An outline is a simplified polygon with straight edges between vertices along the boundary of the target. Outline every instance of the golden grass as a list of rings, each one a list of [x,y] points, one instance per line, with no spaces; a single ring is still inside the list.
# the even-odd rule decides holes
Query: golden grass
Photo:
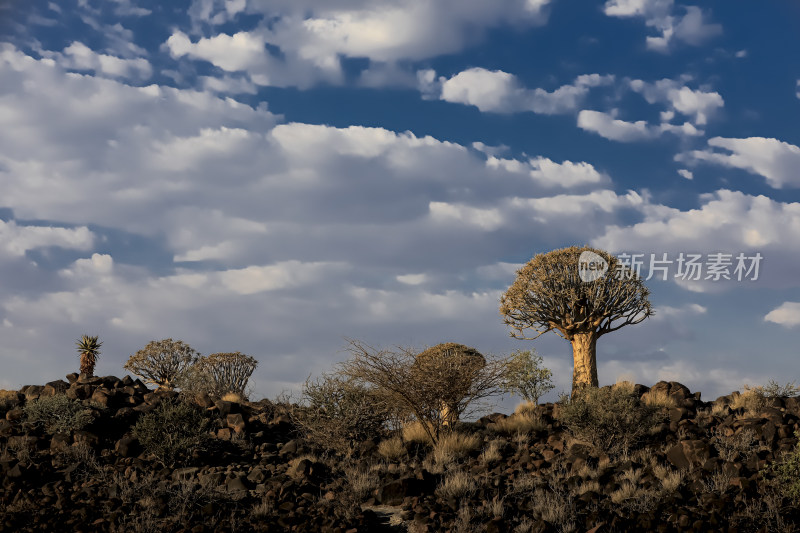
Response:
[[[531,401],[527,401],[521,403],[517,405],[514,411],[514,414],[519,415],[535,415],[537,404]]]
[[[672,408],[677,407],[677,402],[674,397],[670,396],[665,390],[661,389],[662,390],[649,391],[642,396],[642,401],[647,405],[661,407]]]
[[[744,385],[745,391],[739,394],[735,394],[731,403],[731,408],[735,410],[742,408],[745,410],[744,416],[755,416],[766,404],[766,399],[761,387],[751,387],[748,385]]]
[[[494,440],[489,442],[487,447],[484,449],[480,455],[480,460],[482,464],[487,465],[499,461],[502,457],[500,450],[500,446],[503,441],[499,440]]]
[[[229,392],[224,395],[220,398],[224,401],[232,402],[241,403],[245,400],[244,399],[240,394],[233,392]]]
[[[378,446],[378,453],[386,459],[391,461],[398,460],[406,455],[407,452],[403,441],[401,437],[395,436],[380,442]]]
[[[425,428],[422,422],[416,420],[402,426],[402,437],[405,442],[413,442],[423,444],[432,444],[431,438],[425,430]]]
[[[441,436],[438,442],[434,445],[433,454],[433,458],[436,463],[440,465],[446,465],[451,463],[466,456],[473,451],[479,448],[482,442],[481,438],[476,435],[464,434],[456,432],[452,432]]]
[[[635,386],[633,382],[626,380],[619,380],[611,387],[617,390],[621,390],[629,394],[633,394]]]
[[[447,474],[439,486],[435,491],[443,498],[453,498],[458,499],[472,494],[477,490],[477,486],[471,475],[461,470],[454,470]]]
[[[0,389],[0,409],[7,409],[17,404],[18,398],[17,391],[15,391]]]
[[[489,429],[501,434],[507,435],[520,434],[518,433],[527,434],[534,432],[545,431],[546,425],[538,415],[531,413],[516,413],[489,425]]]

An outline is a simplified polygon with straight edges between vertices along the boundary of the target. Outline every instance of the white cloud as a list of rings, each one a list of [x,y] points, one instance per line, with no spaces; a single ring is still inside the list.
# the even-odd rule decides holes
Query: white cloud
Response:
[[[419,285],[424,283],[428,281],[428,277],[424,272],[419,274],[409,274],[395,276],[398,282],[408,285]]]
[[[800,168],[800,147],[772,138],[757,137],[741,138],[732,138],[714,137],[708,140],[709,148],[704,150],[696,150],[677,155],[675,160],[691,163],[702,161],[713,163],[733,168],[738,168],[764,177],[769,185],[777,189],[784,188],[800,187],[800,172],[796,169]],[[726,153],[714,150],[715,148],[725,150],[731,153]]]
[[[578,162],[566,161],[558,163],[544,157],[538,157],[525,162],[514,159],[503,159],[490,155],[487,160],[487,168],[501,168],[509,173],[527,174],[537,182],[547,187],[559,186],[565,188],[575,187],[585,185],[598,185],[610,182],[610,178],[605,174],[599,172],[590,164],[586,162]]]
[[[686,169],[680,169],[676,172],[683,177],[688,180],[692,180],[694,176],[692,172]]]
[[[644,253],[649,263],[650,253],[656,253],[656,259],[660,259],[662,253],[669,253],[668,260],[676,261],[679,253],[701,254],[704,263],[712,253],[731,254],[728,272],[732,283],[758,284],[758,286],[785,287],[798,285],[796,275],[791,265],[800,263],[800,247],[793,235],[800,231],[800,203],[782,203],[763,196],[751,196],[737,191],[719,190],[713,194],[700,196],[703,203],[699,208],[685,211],[661,206],[643,205],[644,221],[627,226],[607,226],[603,235],[594,239],[591,243],[611,252],[631,251]],[[748,276],[742,271],[742,282],[734,271],[738,262],[736,258],[741,252],[747,259],[759,252],[762,257],[757,280],[752,280],[755,270]],[[699,280],[681,280],[681,286],[698,291],[721,290],[727,287],[722,281],[705,280],[707,273],[703,271]],[[753,261],[749,259],[743,264],[747,268],[753,267]],[[673,264],[670,271],[676,275],[677,264]]]
[[[798,80],[796,85],[797,87],[797,91],[796,95],[799,99],[800,97],[800,80]]]
[[[667,132],[680,136],[699,136],[705,133],[688,122],[679,125],[664,123],[657,125],[652,125],[644,121],[630,122],[615,118],[619,110],[615,109],[608,113],[591,110],[582,110],[578,115],[577,125],[582,129],[595,133],[607,139],[623,142],[631,142],[649,140],[659,137],[663,133]]]
[[[414,73],[400,64],[460,51],[465,45],[478,41],[487,29],[505,25],[520,27],[537,26],[546,23],[549,0],[499,0],[495,2],[466,2],[459,0],[432,2],[425,0],[391,0],[378,4],[365,0],[337,0],[321,3],[314,0],[285,0],[263,3],[237,1],[195,0],[189,10],[194,26],[194,34],[205,33],[209,24],[213,27],[227,22],[242,12],[262,17],[255,29],[232,36],[224,34],[206,35],[194,44],[185,33],[176,30],[166,43],[174,58],[189,57],[206,60],[226,70],[244,70],[257,85],[308,87],[320,82],[343,83],[341,58],[368,58],[370,63],[362,73],[359,83],[365,86],[397,85],[404,86],[414,85]],[[279,54],[271,55],[264,44],[279,49]]]
[[[524,111],[530,111],[541,114],[556,114],[574,111],[591,88],[612,83],[614,79],[612,75],[603,76],[596,74],[582,75],[577,77],[573,84],[564,85],[551,92],[538,88],[532,90],[524,88],[514,75],[501,71],[492,71],[481,68],[470,68],[447,79],[440,77],[438,85],[434,84],[432,71],[421,71],[420,76],[420,90],[428,97],[436,88],[440,86],[440,99],[450,102],[476,106],[482,111],[487,112],[508,113]]]
[[[784,302],[783,304],[769,312],[764,318],[765,321],[772,322],[787,327],[793,327],[800,326],[800,302]]]
[[[94,51],[82,43],[76,41],[67,46],[62,53],[47,53],[44,57],[51,57],[68,69],[87,71],[92,71],[113,77],[124,78],[132,78],[137,80],[148,79],[152,74],[152,68],[149,62],[143,58],[127,59],[99,53]]]
[[[647,37],[646,42],[649,49],[661,52],[668,52],[674,41],[681,41],[694,46],[698,46],[713,37],[722,33],[722,27],[718,24],[708,24],[701,8],[694,6],[681,6],[686,12],[681,16],[675,14],[674,0],[607,0],[604,6],[604,11],[607,16],[627,18],[632,17],[644,18],[646,26],[655,29],[660,35]]]
[[[612,140],[624,142],[630,142],[650,139],[656,136],[654,132],[645,121],[629,122],[614,118],[613,114],[590,110],[583,110],[578,114],[577,125],[582,129],[596,133],[605,138]]]
[[[266,51],[264,38],[253,33],[242,31],[232,35],[221,34],[208,38],[202,38],[195,43],[184,33],[176,30],[165,43],[173,58],[179,58],[186,55],[205,60],[226,71],[236,71],[247,70],[263,64],[268,60],[269,56]]]
[[[676,111],[691,117],[694,124],[702,126],[707,123],[708,116],[718,109],[724,107],[724,100],[719,93],[700,90],[693,90],[683,85],[681,81],[663,79],[652,83],[648,83],[641,80],[633,80],[629,82],[631,88],[635,91],[642,94],[649,103],[665,103],[669,105],[671,111]],[[662,117],[669,121],[675,115],[667,115]]]
[[[466,225],[473,226],[485,231],[492,231],[500,228],[504,222],[504,218],[499,209],[493,208],[480,208],[457,204],[452,204],[445,202],[430,202],[429,207],[431,219],[437,223],[455,223],[459,225]]]
[[[262,266],[251,266],[241,269],[223,271],[215,274],[223,286],[237,294],[248,295],[269,291],[292,288],[313,283],[322,279],[331,269],[340,270],[346,265],[341,264],[324,262],[304,263],[293,260],[270,265]]]
[[[0,250],[4,255],[12,257],[23,257],[26,252],[39,248],[53,246],[71,249],[84,250],[90,249],[94,243],[94,234],[86,227],[69,228],[46,226],[19,225],[14,221],[5,222],[0,219]]]

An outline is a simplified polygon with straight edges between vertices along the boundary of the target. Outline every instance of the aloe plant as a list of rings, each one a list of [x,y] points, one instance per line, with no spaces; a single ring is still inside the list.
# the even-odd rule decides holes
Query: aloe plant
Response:
[[[83,335],[80,340],[76,343],[80,357],[80,372],[89,376],[93,376],[97,358],[100,352],[99,348],[103,343],[98,341],[98,336]]]

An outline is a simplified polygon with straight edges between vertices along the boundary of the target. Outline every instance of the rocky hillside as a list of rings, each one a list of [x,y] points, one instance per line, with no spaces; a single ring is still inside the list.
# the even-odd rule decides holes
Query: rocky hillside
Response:
[[[413,427],[353,445],[349,458],[312,445],[294,425],[295,405],[269,402],[230,402],[198,396],[188,400],[197,419],[169,418],[186,406],[176,392],[155,392],[131,378],[70,376],[65,380],[0,393],[0,531],[310,531],[330,532],[431,531],[474,532],[749,531],[793,531],[800,522],[795,487],[774,467],[793,457],[800,414],[800,398],[748,397],[735,393],[707,403],[678,382],[660,382],[650,388],[637,384],[625,392],[634,407],[653,406],[654,419],[629,417],[610,404],[603,423],[593,426],[590,414],[559,404],[532,405],[510,416],[497,413],[460,426],[433,445]]]

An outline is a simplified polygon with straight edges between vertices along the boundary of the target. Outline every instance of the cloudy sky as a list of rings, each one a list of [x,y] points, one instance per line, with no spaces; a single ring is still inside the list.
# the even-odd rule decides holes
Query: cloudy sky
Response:
[[[750,384],[800,379],[800,129],[800,4],[770,1],[750,11],[726,1],[612,0],[605,2],[550,0],[119,0],[5,1],[0,7],[0,389],[50,381],[78,368],[75,342],[84,332],[104,341],[96,373],[122,375],[126,359],[153,339],[182,339],[200,352],[239,351],[256,356],[255,397],[272,397],[347,358],[345,337],[378,346],[426,346],[454,340],[492,355],[534,347],[555,373],[556,393],[571,386],[571,345],[552,332],[532,342],[511,339],[497,309],[518,268],[536,254],[571,245],[591,244],[615,254],[640,254],[646,269],[651,258],[675,261],[649,279],[656,317],[601,338],[597,348],[601,385],[625,377],[649,385],[661,379],[681,381],[708,400]],[[677,268],[680,255],[700,255],[701,279],[684,279]],[[761,257],[758,270],[738,280],[735,271],[738,256]],[[729,280],[708,278],[713,258],[730,259]]]

